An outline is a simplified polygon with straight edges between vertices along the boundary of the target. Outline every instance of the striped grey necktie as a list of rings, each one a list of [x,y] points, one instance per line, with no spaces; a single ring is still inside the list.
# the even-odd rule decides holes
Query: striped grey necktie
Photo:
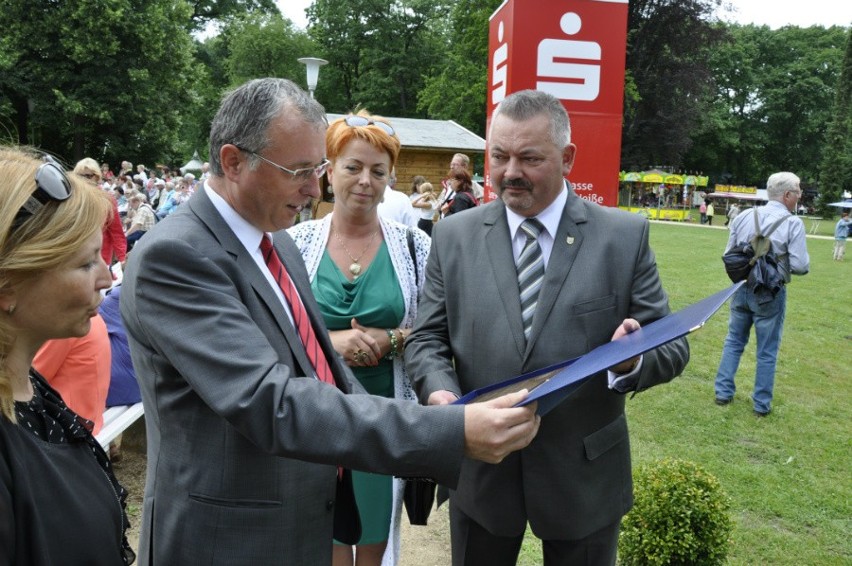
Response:
[[[545,272],[543,257],[538,240],[539,236],[544,227],[537,219],[526,219],[519,228],[525,233],[527,239],[517,262],[517,268],[523,324],[525,337],[529,340],[535,308]]]

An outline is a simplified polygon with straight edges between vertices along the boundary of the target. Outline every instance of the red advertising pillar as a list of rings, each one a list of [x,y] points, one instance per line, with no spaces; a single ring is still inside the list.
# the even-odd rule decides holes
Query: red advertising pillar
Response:
[[[496,106],[510,93],[526,89],[533,89],[548,92],[561,100],[571,119],[572,141],[577,147],[576,161],[569,176],[577,195],[605,206],[617,206],[626,43],[628,0],[508,0],[491,16],[489,34],[489,87],[487,101],[488,124]],[[486,153],[486,200],[497,198],[496,191],[491,191]]]

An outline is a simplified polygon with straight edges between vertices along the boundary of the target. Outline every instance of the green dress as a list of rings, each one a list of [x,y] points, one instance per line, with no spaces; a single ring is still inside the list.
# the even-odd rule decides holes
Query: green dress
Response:
[[[355,317],[362,326],[380,328],[397,328],[402,320],[405,308],[403,296],[385,243],[383,240],[375,258],[366,270],[354,281],[350,282],[338,268],[326,251],[321,258],[316,275],[312,283],[312,290],[318,303],[326,325],[330,331],[351,329],[351,319]],[[362,536],[358,544],[372,544],[388,540],[392,508],[392,477],[353,470],[353,483],[362,526]],[[369,393],[390,398],[394,396],[393,361],[383,359],[376,367],[352,367],[354,375]]]

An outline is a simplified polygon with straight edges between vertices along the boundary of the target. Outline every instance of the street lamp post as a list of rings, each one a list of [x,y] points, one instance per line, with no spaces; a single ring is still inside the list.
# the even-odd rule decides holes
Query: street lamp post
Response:
[[[319,68],[329,62],[327,60],[311,57],[298,58],[298,62],[306,65],[307,79],[307,85],[311,98],[314,98],[314,92],[318,82]]]
[[[314,93],[318,82],[319,70],[321,66],[325,65],[329,62],[321,58],[308,57],[304,57],[296,60],[300,63],[306,65],[307,83],[308,88],[311,98],[315,98]],[[310,219],[312,214],[313,202],[312,206],[304,207],[300,214],[300,221],[305,221]]]

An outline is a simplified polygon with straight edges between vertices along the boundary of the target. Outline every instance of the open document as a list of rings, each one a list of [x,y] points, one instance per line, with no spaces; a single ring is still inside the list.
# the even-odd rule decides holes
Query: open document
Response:
[[[600,346],[577,358],[569,360],[473,391],[456,401],[460,403],[483,402],[518,390],[527,389],[532,393],[520,405],[538,402],[538,414],[544,415],[579,387],[587,379],[593,375],[697,330],[717,311],[744,282],[739,282],[681,310],[657,320],[623,337]]]

